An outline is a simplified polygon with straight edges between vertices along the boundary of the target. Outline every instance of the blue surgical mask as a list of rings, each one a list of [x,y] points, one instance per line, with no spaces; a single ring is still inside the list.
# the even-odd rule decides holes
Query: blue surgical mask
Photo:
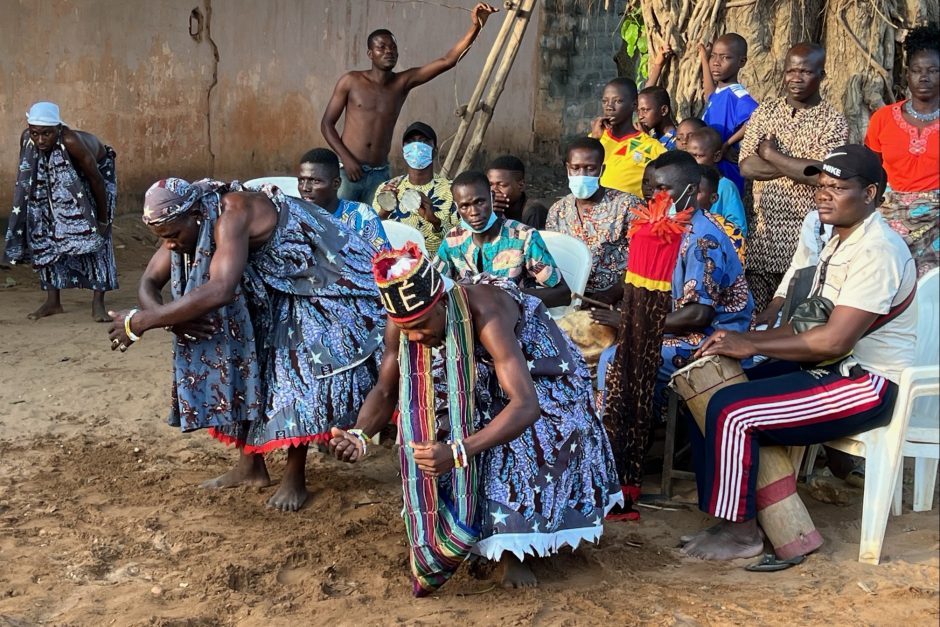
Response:
[[[433,160],[433,147],[421,141],[413,141],[403,146],[403,155],[406,162],[409,167],[416,170],[422,170],[430,166]]]
[[[494,224],[497,221],[498,217],[495,211],[492,211],[490,216],[485,226],[481,229],[474,229],[472,226],[462,219],[460,221],[460,225],[465,229],[478,234],[483,233],[490,229]]]
[[[568,176],[568,182],[569,188],[573,195],[578,199],[585,199],[589,198],[595,194],[599,188],[600,184],[600,177],[592,176],[585,176],[580,175],[576,176]]]
[[[674,216],[680,211],[676,205],[675,201],[673,201],[668,212],[668,216]],[[688,197],[685,203],[685,207],[682,209],[683,211],[689,207],[694,198]],[[688,184],[680,196],[680,198],[687,193],[688,193],[692,186]]]

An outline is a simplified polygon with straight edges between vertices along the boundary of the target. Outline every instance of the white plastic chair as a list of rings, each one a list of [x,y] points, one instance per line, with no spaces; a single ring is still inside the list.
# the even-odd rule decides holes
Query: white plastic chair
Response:
[[[393,220],[383,220],[382,223],[385,230],[388,242],[394,248],[400,248],[410,241],[416,243],[426,257],[429,257],[423,235],[415,228]]]
[[[289,176],[269,176],[252,179],[243,183],[244,185],[249,186],[268,184],[274,185],[281,189],[284,194],[297,198],[301,197],[299,192],[297,178]]]
[[[940,393],[940,350],[938,343],[940,333],[938,295],[940,269],[934,269],[920,279],[914,305],[917,309],[918,319],[914,359],[914,365],[902,370],[897,399],[891,420],[887,426],[826,443],[829,446],[850,454],[865,457],[866,463],[859,561],[877,565],[880,560],[889,509],[900,514],[900,477],[904,455],[919,456],[928,445],[913,440],[908,428],[912,419],[917,424],[927,419],[933,423],[933,442],[937,441],[937,403]],[[937,465],[935,444],[931,460],[925,459],[922,465],[925,475],[932,465],[934,476],[930,478],[930,494],[932,495]],[[809,448],[806,467],[812,469],[819,445]],[[915,492],[926,489],[926,479],[919,487],[915,481]],[[915,437],[920,438],[920,427],[915,427]]]
[[[549,252],[555,261],[572,293],[578,293],[583,294],[592,268],[592,259],[590,251],[586,244],[580,240],[572,236],[558,232],[539,230]],[[577,309],[579,299],[573,297],[570,305],[550,308],[549,312],[552,317],[557,319],[568,313]]]

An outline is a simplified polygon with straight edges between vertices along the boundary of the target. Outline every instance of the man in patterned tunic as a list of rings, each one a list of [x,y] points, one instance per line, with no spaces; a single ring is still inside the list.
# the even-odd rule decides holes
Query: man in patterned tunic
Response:
[[[640,199],[632,194],[602,187],[600,180],[604,171],[604,148],[600,141],[589,137],[572,140],[566,151],[566,167],[571,194],[559,200],[550,207],[545,229],[573,236],[584,242],[592,253],[592,267],[584,294],[594,300],[612,304],[620,302],[623,292],[623,279],[627,264],[628,244],[627,232],[630,218],[630,210],[640,205]]]
[[[471,551],[502,563],[504,586],[525,587],[537,584],[533,573],[521,562],[525,556],[546,556],[566,545],[576,548],[582,540],[598,541],[607,508],[620,500],[609,442],[593,405],[589,373],[579,351],[558,328],[539,299],[522,293],[509,281],[483,275],[464,285],[445,281],[412,243],[404,249],[380,253],[374,261],[375,275],[389,317],[379,381],[362,406],[354,431],[335,430],[331,446],[338,458],[352,462],[364,454],[368,437],[381,430],[398,407],[406,525],[411,543],[415,595],[422,596],[440,587],[457,569]]]
[[[80,288],[93,290],[92,317],[97,322],[110,322],[104,302],[104,292],[117,289],[118,285],[111,233],[111,224],[114,216],[116,192],[115,151],[92,134],[70,128],[62,123],[58,106],[50,102],[39,102],[32,106],[27,116],[28,128],[22,133],[18,172],[12,210],[7,230],[4,257],[10,264],[30,262],[38,273],[42,289],[47,292],[46,302],[27,317],[34,320],[63,312],[59,294],[62,289]]]
[[[817,44],[799,43],[787,52],[784,70],[785,97],[768,99],[760,104],[749,120],[740,148],[740,169],[743,176],[753,181],[753,212],[748,218],[748,248],[747,281],[753,293],[756,310],[761,311],[767,306],[788,267],[798,243],[803,220],[808,212],[815,208],[814,192],[817,176],[804,174],[805,168],[821,160],[834,148],[847,142],[848,128],[845,117],[819,95],[819,86],[825,75],[825,50]]]
[[[351,425],[363,399],[376,381],[385,323],[370,263],[374,248],[319,207],[284,195],[276,188],[264,185],[259,190],[207,179],[192,184],[173,178],[154,183],[145,196],[144,221],[163,242],[142,276],[139,292],[140,309],[117,312],[110,333],[112,348],[124,350],[150,329],[167,327],[175,334],[173,394],[170,421],[186,432],[207,427],[211,436],[239,447],[242,456],[236,468],[202,485],[218,488],[242,485],[266,486],[271,484],[262,454],[277,448],[288,448],[286,474],[267,506],[284,511],[297,511],[307,498],[304,470],[308,444],[329,441],[331,427]],[[164,304],[160,289],[170,282],[173,300]]]

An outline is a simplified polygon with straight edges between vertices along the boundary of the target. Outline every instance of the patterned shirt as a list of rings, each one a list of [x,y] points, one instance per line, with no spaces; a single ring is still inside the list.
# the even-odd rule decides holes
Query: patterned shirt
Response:
[[[522,223],[504,218],[501,222],[499,235],[495,240],[479,246],[473,239],[473,233],[459,225],[448,233],[437,252],[436,268],[445,276],[458,281],[464,280],[482,272],[509,279],[523,289],[529,289],[537,286],[554,287],[560,282],[562,275],[538,231]]]
[[[773,180],[753,182],[753,210],[749,216],[748,257],[749,268],[763,273],[785,273],[797,246],[803,220],[807,213],[815,208],[814,187],[797,182],[784,175]],[[740,162],[756,153],[760,141],[769,134],[775,134],[781,152],[791,157],[821,161],[833,149],[846,143],[848,138],[848,127],[845,117],[825,100],[807,109],[795,109],[786,102],[785,98],[774,98],[761,103],[750,118],[740,148]]]
[[[709,326],[702,332],[693,332],[681,335],[668,334],[664,337],[663,348],[664,366],[670,364],[677,369],[685,366],[704,339],[716,331],[722,329],[743,332],[748,330],[754,306],[736,249],[716,216],[708,212],[699,210],[693,214],[689,231],[684,234],[672,280],[673,311],[694,303],[710,306],[715,310],[715,315]]]
[[[390,247],[382,222],[374,210],[366,204],[340,199],[338,207],[334,214],[336,218],[374,246],[378,250],[384,250]]]
[[[569,194],[551,206],[546,223],[546,230],[557,231],[574,237],[584,242],[592,252],[592,270],[586,286],[586,292],[596,292],[605,291],[624,279],[626,269],[629,244],[627,234],[629,224],[632,219],[631,210],[641,205],[641,199],[631,194],[607,188],[602,200],[593,206],[588,213],[584,214],[578,210],[574,196]]]
[[[388,219],[397,221],[417,229],[423,235],[428,253],[433,256],[442,242],[444,235],[452,228],[458,224],[459,220],[451,191],[451,181],[443,177],[435,176],[427,184],[419,185],[411,183],[406,174],[394,178],[379,186],[373,199],[373,207],[377,212],[379,208],[377,200],[382,188],[389,183],[397,186],[397,197],[400,202],[404,190],[413,189],[423,193],[431,200],[434,215],[441,221],[441,229],[436,231],[431,224],[422,218],[418,211],[410,212],[403,209],[400,205],[389,215]]]
[[[642,196],[641,182],[645,168],[648,163],[667,151],[666,147],[648,134],[638,131],[619,137],[613,136],[608,128],[599,139],[605,150],[604,169],[601,179],[601,185],[608,188],[622,191],[638,196]]]

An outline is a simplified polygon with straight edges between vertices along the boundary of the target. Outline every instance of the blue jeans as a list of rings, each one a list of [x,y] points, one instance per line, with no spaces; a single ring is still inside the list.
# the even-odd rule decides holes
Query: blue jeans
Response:
[[[380,166],[372,166],[361,164],[362,176],[358,181],[353,182],[348,179],[344,168],[340,168],[341,185],[338,191],[339,198],[350,201],[359,202],[372,206],[375,194],[380,185],[390,179],[390,169],[388,164]]]

